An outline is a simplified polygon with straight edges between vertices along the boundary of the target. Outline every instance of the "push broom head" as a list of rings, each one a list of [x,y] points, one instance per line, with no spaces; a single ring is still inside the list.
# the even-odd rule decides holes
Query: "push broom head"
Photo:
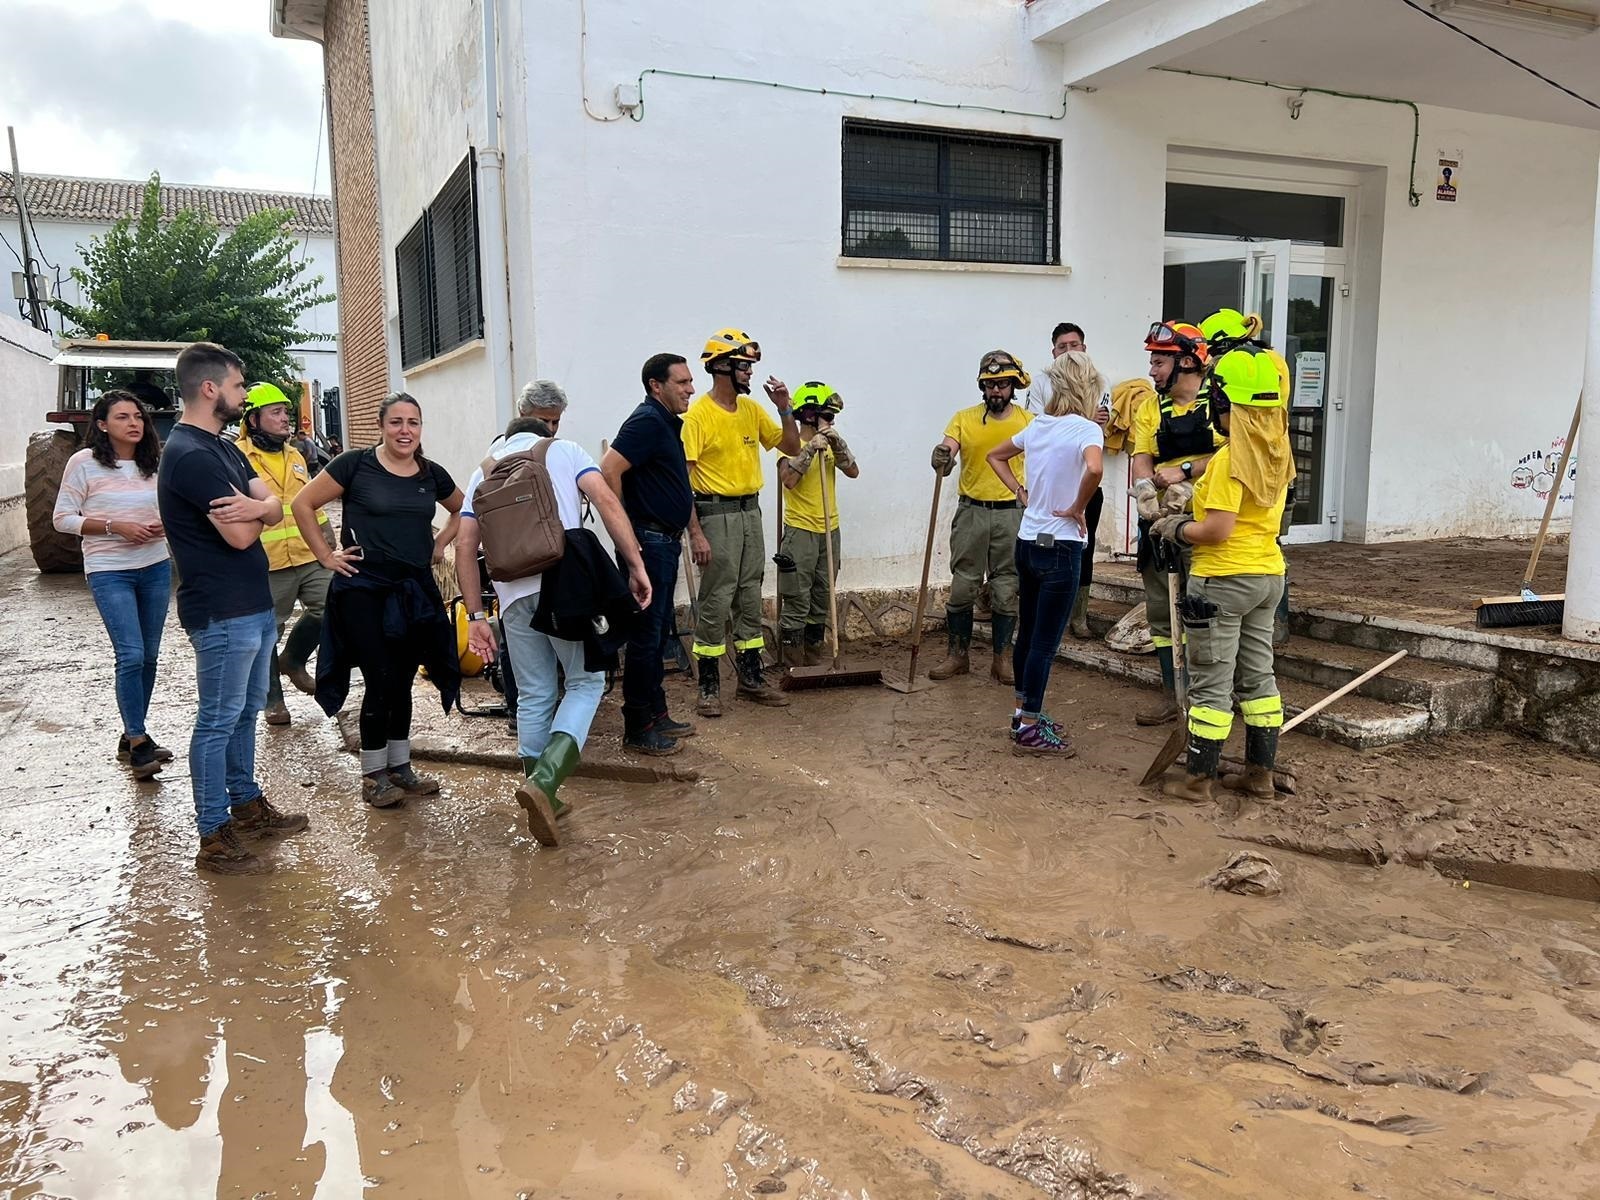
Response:
[[[1520,595],[1485,598],[1478,601],[1476,608],[1476,625],[1480,628],[1506,628],[1561,624],[1564,619],[1564,593],[1541,597],[1525,586]]]
[[[785,691],[862,686],[878,686],[882,681],[881,669],[852,669],[841,666],[822,665],[822,666],[793,668],[780,679],[780,688]]]

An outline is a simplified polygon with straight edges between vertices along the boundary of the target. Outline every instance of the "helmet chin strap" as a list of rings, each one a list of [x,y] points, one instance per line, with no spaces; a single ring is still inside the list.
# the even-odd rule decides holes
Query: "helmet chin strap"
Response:
[[[258,415],[247,414],[245,421],[246,428],[251,441],[259,449],[265,452],[274,453],[281,451],[288,440],[287,436],[279,436],[268,433],[260,428]]]

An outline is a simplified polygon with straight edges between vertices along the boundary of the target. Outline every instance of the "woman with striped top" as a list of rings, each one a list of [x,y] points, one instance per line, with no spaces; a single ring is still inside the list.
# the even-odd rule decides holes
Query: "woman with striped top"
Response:
[[[125,754],[137,779],[151,778],[172,755],[149,736],[144,724],[155,681],[158,654],[172,588],[169,554],[157,505],[157,471],[161,447],[157,433],[141,402],[129,392],[114,389],[101,396],[90,415],[84,448],[71,456],[65,468],[52,520],[57,530],[82,537],[84,566],[90,590],[110,637],[115,657],[116,696],[124,731],[118,747],[119,758]]]

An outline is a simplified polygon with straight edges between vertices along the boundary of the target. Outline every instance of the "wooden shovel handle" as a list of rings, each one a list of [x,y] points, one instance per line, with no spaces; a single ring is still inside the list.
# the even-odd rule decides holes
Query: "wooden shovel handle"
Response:
[[[1282,726],[1279,733],[1286,733],[1407,656],[1408,651],[1400,650],[1385,660],[1302,711]]]
[[[907,679],[911,682],[915,681],[917,660],[923,637],[923,624],[928,593],[931,562],[937,523],[940,495],[943,475],[936,471],[926,538],[924,557],[912,631],[913,638]]]
[[[1535,572],[1561,488],[1565,478],[1570,457],[1578,434],[1583,400],[1583,394],[1581,390],[1569,429],[1569,433],[1559,460],[1559,468],[1547,498],[1541,524],[1531,554],[1523,582],[1523,587],[1531,591]]]

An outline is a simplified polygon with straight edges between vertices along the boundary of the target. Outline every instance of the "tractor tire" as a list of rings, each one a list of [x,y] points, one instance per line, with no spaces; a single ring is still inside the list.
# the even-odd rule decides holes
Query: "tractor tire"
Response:
[[[31,551],[39,570],[44,573],[81,573],[83,564],[80,538],[57,531],[53,524],[53,512],[67,460],[80,448],[76,433],[70,430],[56,429],[30,435],[26,453],[25,480],[26,511]]]

